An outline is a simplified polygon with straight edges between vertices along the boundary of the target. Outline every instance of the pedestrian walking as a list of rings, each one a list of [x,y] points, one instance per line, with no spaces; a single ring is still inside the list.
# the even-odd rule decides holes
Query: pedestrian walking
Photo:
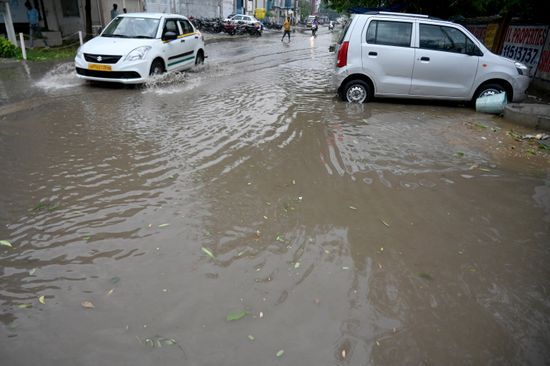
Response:
[[[28,0],[25,4],[25,6],[27,9],[27,17],[29,24],[29,29],[30,47],[33,48],[34,37],[43,39],[45,47],[49,48],[47,41],[43,36],[40,29],[39,20],[39,13]]]
[[[118,9],[117,11],[118,8],[118,5],[115,3],[114,2],[113,7],[110,13],[111,17],[111,19],[117,18],[115,17],[119,15]]]
[[[288,40],[290,43],[291,26],[289,17],[287,17],[283,25],[284,32],[281,40],[282,42],[287,34],[288,36]]]

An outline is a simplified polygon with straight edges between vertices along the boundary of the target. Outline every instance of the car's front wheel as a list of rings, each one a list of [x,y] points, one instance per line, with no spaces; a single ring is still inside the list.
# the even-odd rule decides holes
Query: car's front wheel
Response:
[[[158,59],[157,59],[153,61],[153,62],[150,69],[150,75],[159,75],[165,72],[165,70],[164,65],[162,61]]]
[[[341,98],[345,101],[352,103],[362,103],[366,102],[370,100],[372,96],[372,92],[371,88],[368,83],[362,80],[351,80],[345,84],[341,91]]]
[[[488,83],[479,87],[474,96],[473,100],[474,102],[477,98],[490,96],[494,95],[499,94],[506,91],[504,87],[502,85],[495,83]],[[510,94],[506,97],[510,98]]]

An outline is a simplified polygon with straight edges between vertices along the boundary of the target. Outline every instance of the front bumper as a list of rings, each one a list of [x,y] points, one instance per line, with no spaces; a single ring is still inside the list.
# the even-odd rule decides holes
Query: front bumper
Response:
[[[526,92],[528,88],[531,81],[531,78],[525,75],[523,75],[516,78],[514,87],[513,88],[513,102],[520,102],[526,99],[527,98],[527,94]]]
[[[149,75],[150,68],[149,61],[145,60],[141,60],[133,62],[126,62],[120,61],[115,64],[110,64],[111,68],[111,71],[102,71],[90,69],[90,63],[78,56],[75,59],[75,65],[77,77],[85,80],[120,83],[127,84],[141,84],[145,82]]]

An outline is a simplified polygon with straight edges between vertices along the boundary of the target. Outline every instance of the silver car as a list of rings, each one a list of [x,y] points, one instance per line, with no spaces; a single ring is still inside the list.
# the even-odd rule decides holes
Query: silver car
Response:
[[[520,101],[526,97],[525,92],[529,85],[530,80],[528,67],[518,62],[493,54],[465,28],[455,23],[433,19],[424,15],[382,12],[354,15],[344,30],[337,46],[336,66],[333,83],[343,101],[363,103],[375,96],[385,97],[457,100],[473,101],[479,97],[505,92],[509,101]]]

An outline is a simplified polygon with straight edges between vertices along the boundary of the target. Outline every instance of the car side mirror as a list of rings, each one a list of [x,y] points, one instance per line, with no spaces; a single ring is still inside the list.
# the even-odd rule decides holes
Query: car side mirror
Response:
[[[163,35],[162,39],[165,41],[177,39],[177,34],[175,32],[169,31]]]

